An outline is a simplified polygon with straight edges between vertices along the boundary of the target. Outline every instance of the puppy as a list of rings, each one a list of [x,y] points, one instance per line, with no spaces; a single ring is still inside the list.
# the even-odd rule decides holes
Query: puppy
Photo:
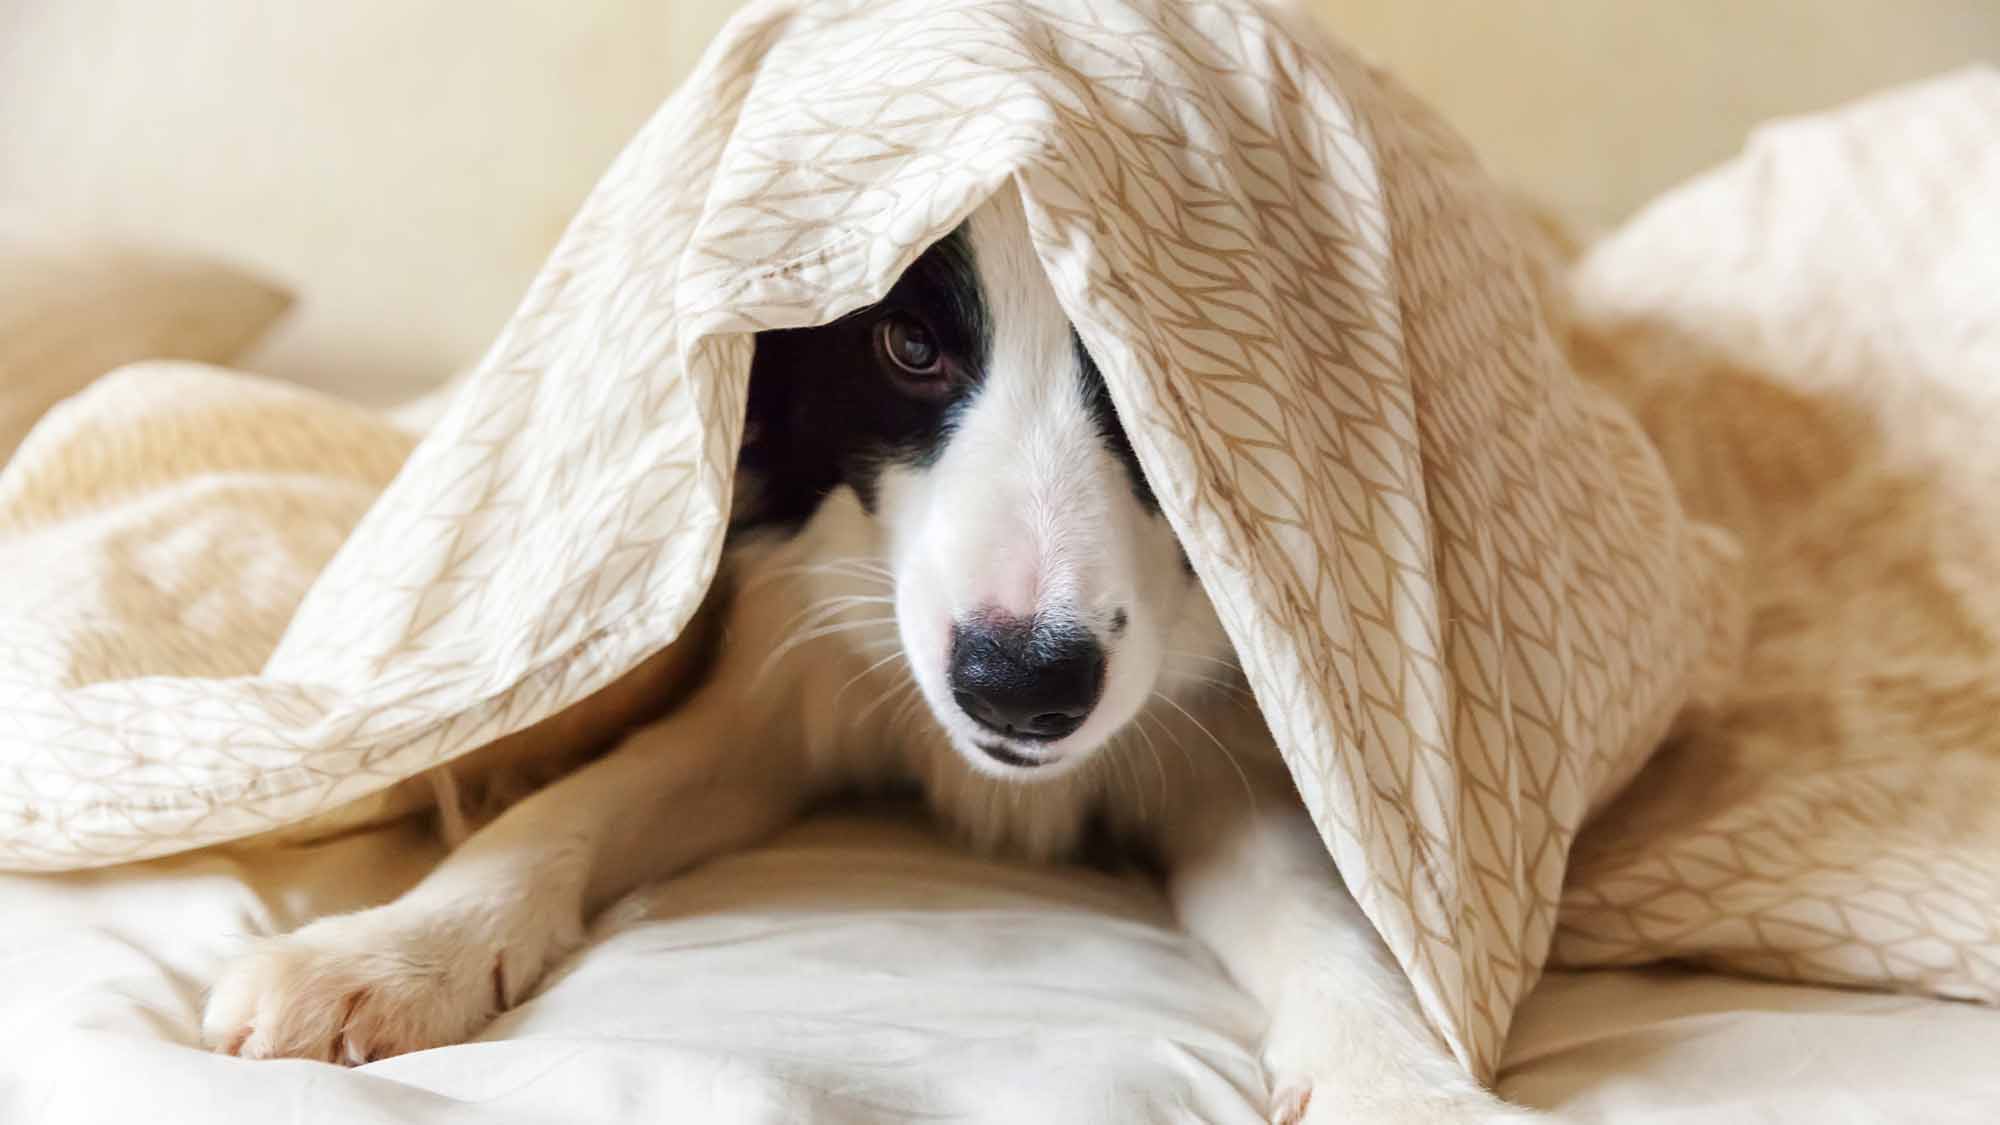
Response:
[[[1059,306],[1034,253],[1020,200],[1005,192],[921,256],[881,302],[828,325],[759,337],[726,571],[734,586],[715,667],[687,703],[600,758],[511,807],[399,900],[260,942],[225,968],[204,1014],[207,1042],[232,1054],[355,1063],[462,1040],[530,992],[550,966],[579,946],[589,918],[630,890],[766,836],[836,792],[915,784],[941,821],[977,850],[1056,861],[1101,837],[1158,861],[1178,916],[1270,1014],[1263,1054],[1272,1081],[1274,1122],[1458,1122],[1526,1119],[1469,1082],[1422,1018],[1404,977],[1340,882],[1245,688],[1230,645],[1142,474],[1100,375]]]

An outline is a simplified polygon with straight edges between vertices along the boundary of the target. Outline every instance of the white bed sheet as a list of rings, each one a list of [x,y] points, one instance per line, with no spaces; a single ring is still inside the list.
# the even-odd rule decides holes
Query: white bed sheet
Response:
[[[896,818],[851,815],[817,819],[764,846],[634,897],[600,923],[600,940],[477,1042],[385,1060],[353,1071],[304,1062],[249,1062],[202,1053],[194,1044],[204,985],[237,938],[391,895],[417,877],[438,853],[424,831],[404,825],[312,847],[257,854],[206,853],[127,868],[55,877],[0,876],[0,1122],[422,1122],[1045,1122],[1257,1122],[1263,1083],[1253,1053],[1260,1017],[1199,948],[1175,932],[1157,894],[1136,880],[977,861]],[[1932,1001],[1832,992],[1665,971],[1551,976],[1522,1012],[1503,1081],[1508,1096],[1578,1121],[1726,1124],[1741,1122],[1988,1122],[2000,1119],[2000,1012]]]

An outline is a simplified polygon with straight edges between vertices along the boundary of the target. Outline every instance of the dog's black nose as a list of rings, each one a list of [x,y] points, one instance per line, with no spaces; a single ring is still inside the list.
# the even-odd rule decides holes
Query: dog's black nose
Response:
[[[948,679],[957,705],[976,723],[1005,737],[1033,741],[1053,741],[1069,735],[1081,726],[1100,696],[1104,678],[1104,650],[1087,629],[1073,626],[1035,626],[1026,621],[989,616],[953,625]]]

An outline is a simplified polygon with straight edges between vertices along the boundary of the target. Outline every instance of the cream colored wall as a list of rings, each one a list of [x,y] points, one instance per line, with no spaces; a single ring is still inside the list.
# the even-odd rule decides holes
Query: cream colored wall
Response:
[[[597,174],[691,64],[736,0],[0,0],[0,203],[19,199],[73,217],[229,251],[297,286],[304,305],[255,366],[374,401],[390,401],[478,356]],[[1340,34],[1396,69],[1464,128],[1501,172],[1592,218],[1609,219],[1736,148],[1751,123],[1774,114],[1807,110],[1975,58],[2000,59],[2000,0],[1311,0]]]
[[[1496,172],[1587,219],[1612,222],[1680,180],[1733,154],[1753,125],[1770,118],[1821,109],[1884,87],[1976,61],[2000,62],[2000,0],[1311,0],[1330,27],[1424,95],[1473,140]]]
[[[686,71],[735,4],[688,0],[0,0],[0,202],[19,199],[92,222],[224,249],[297,287],[303,303],[254,366],[378,403],[394,400],[478,357],[597,176]]]

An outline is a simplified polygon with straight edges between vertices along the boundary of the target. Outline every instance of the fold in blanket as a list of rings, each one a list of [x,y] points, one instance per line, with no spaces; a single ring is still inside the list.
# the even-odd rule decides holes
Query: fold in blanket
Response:
[[[1555,951],[1559,961],[1583,966],[1677,958],[1785,979],[1913,989],[1951,997],[2000,1002],[2000,444],[2000,72],[1985,66],[1886,93],[1831,114],[1762,129],[1742,158],[1672,193],[1585,256],[1574,276],[1574,350],[1583,369],[1631,404],[1657,443],[1690,511],[1735,533],[1744,547],[1751,628],[1742,674],[1720,705],[1690,713],[1679,736],[1578,844]]]
[[[1488,1075],[1514,1007],[1547,956],[1571,837],[1636,772],[1690,697],[1725,681],[1740,621],[1729,539],[1685,518],[1658,457],[1629,413],[1569,371],[1511,212],[1458,139],[1396,85],[1282,16],[1233,0],[766,2],[744,11],[603,178],[487,357],[363,517],[358,510],[406,450],[395,430],[325,402],[196,375],[128,371],[57,413],[0,478],[0,573],[62,574],[5,603],[0,678],[0,856],[15,869],[97,865],[232,840],[329,813],[558,713],[672,644],[695,614],[719,561],[754,331],[822,322],[876,299],[914,257],[994,192],[1021,193],[1043,266],[1103,373],[1137,455],[1238,649],[1256,695],[1340,870],[1414,982],[1427,1012],[1469,1068]],[[204,409],[235,423],[204,432]]]

